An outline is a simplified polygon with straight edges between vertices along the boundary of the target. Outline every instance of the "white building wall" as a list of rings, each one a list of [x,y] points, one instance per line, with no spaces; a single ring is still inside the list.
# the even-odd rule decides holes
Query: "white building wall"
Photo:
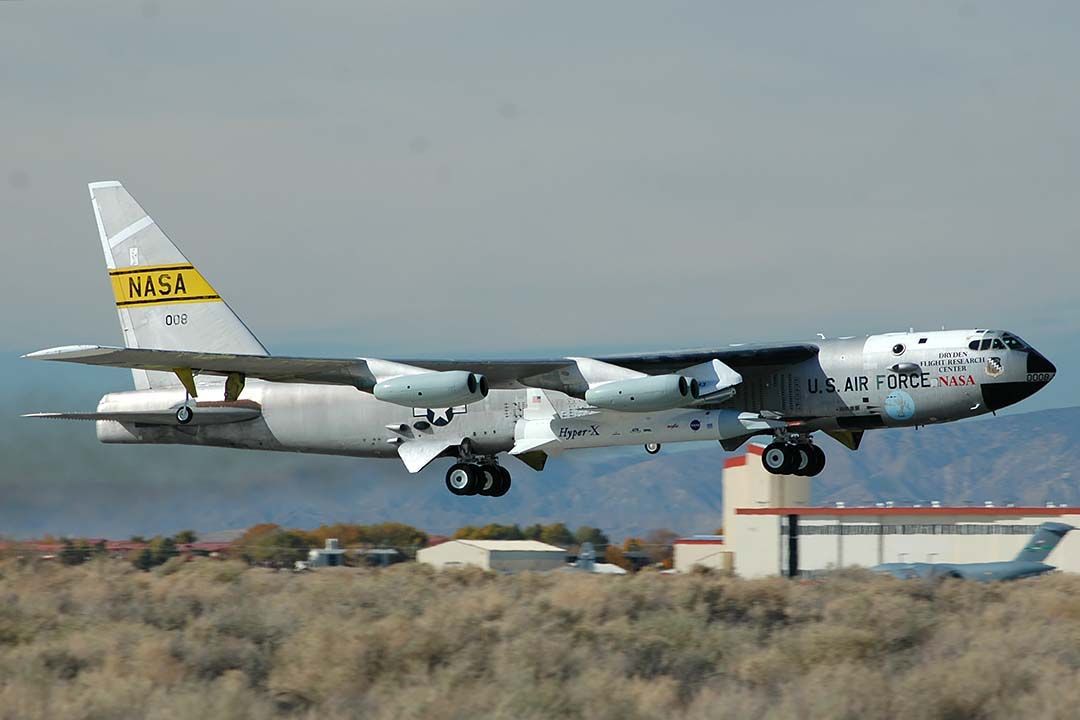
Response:
[[[566,566],[567,561],[565,551],[503,551],[498,550],[489,552],[489,569],[501,572],[546,571]]]
[[[747,578],[773,576],[781,573],[782,561],[781,524],[784,517],[776,515],[736,515],[733,521],[732,533],[725,534],[725,541],[734,536],[735,542],[731,543],[734,554],[734,570],[737,575]]]
[[[452,540],[432,547],[420,549],[417,553],[417,561],[440,569],[457,566],[472,566],[490,570],[488,551],[465,543]]]
[[[734,554],[722,543],[704,543],[700,542],[688,543],[677,542],[674,546],[673,568],[678,572],[689,572],[695,565],[729,572],[734,570]]]

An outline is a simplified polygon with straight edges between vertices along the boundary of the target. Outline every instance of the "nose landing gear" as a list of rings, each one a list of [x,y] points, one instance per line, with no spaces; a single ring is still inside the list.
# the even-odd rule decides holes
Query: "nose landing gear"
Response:
[[[818,475],[822,472],[826,464],[826,457],[824,452],[817,446],[809,442],[787,442],[777,441],[766,447],[762,455],[762,464],[769,473],[779,475],[784,474],[811,477]]]

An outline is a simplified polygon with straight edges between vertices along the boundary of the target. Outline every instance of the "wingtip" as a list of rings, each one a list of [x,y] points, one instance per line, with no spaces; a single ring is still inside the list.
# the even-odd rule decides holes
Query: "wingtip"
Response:
[[[114,187],[122,187],[121,181],[113,180],[105,180],[103,181],[95,181],[88,183],[88,188],[91,192],[97,189],[100,189]]]
[[[92,353],[97,350],[102,350],[102,346],[86,345],[72,345],[45,349],[36,351],[22,355],[21,359],[48,359],[60,355],[68,355],[84,353]]]

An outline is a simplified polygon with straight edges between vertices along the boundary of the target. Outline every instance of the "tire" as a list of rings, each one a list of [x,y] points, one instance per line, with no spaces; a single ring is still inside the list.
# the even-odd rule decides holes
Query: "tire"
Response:
[[[791,473],[797,476],[810,476],[814,461],[814,455],[810,448],[806,446],[799,445],[792,448],[795,462]]]
[[[646,452],[651,455],[655,455],[659,453],[661,449],[661,443],[647,443],[644,447]]]
[[[452,494],[460,496],[465,495],[475,495],[479,484],[477,468],[471,465],[463,463],[454,464],[447,472],[446,477],[446,484],[447,488]]]
[[[498,489],[501,483],[501,478],[497,467],[493,465],[482,465],[477,468],[477,494],[484,496],[493,496]]]
[[[785,443],[775,442],[766,447],[762,455],[762,463],[765,469],[772,474],[780,475],[785,474],[790,474],[797,460],[796,454]]]
[[[507,493],[511,486],[511,477],[510,472],[503,467],[499,466],[493,466],[497,476],[497,484],[495,489],[488,494],[492,497],[501,497]]]
[[[192,409],[188,405],[184,405],[177,409],[176,414],[177,422],[181,425],[187,425],[192,421],[194,414]]]
[[[811,461],[805,472],[805,476],[813,477],[819,475],[824,469],[826,465],[826,456],[824,451],[819,447],[815,445],[810,445]]]

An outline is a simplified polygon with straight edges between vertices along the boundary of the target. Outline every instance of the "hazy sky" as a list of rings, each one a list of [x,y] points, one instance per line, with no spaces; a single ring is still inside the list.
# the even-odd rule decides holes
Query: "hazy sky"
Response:
[[[7,262],[0,264],[0,350],[11,354],[71,342],[119,343],[119,334],[85,183],[119,178],[273,351],[331,351],[344,354],[541,354],[708,345],[916,328],[989,326],[1011,328],[1047,352],[1064,376],[1024,408],[1080,404],[1080,281],[1080,92],[1080,6],[1074,3],[909,3],[443,2],[0,2],[0,229]]]

